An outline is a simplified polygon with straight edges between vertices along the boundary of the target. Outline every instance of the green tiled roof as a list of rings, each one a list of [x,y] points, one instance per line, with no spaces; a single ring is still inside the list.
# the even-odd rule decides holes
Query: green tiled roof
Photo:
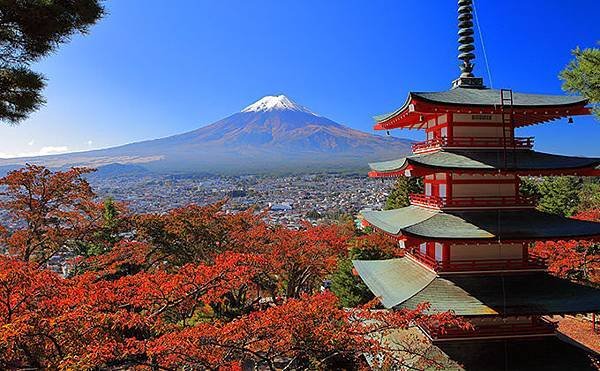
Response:
[[[379,296],[383,305],[389,308],[408,300],[432,282],[436,276],[435,272],[422,268],[408,259],[389,259],[391,260],[371,261],[353,261],[353,265],[371,290]],[[402,272],[403,280],[397,281],[398,272]]]
[[[419,160],[412,160],[420,155],[414,155],[398,159],[380,162],[373,163],[369,163],[369,166],[372,170],[380,172],[391,172],[403,169],[410,163],[408,162],[414,162]]]
[[[507,151],[505,156],[503,150],[455,150],[448,149],[430,153],[413,155],[395,160],[368,164],[372,170],[380,172],[388,172],[400,170],[409,164],[418,165],[433,168],[463,170],[495,170],[505,168],[505,159],[506,157],[506,168],[522,171],[534,170],[567,169],[577,169],[600,166],[600,158],[575,157],[550,154],[528,150],[517,150]]]
[[[501,105],[501,91],[496,89],[457,88],[448,91],[438,92],[411,92],[403,106],[393,112],[376,116],[374,118],[376,122],[384,121],[395,116],[406,109],[413,98],[424,100],[433,103],[453,105],[484,106],[497,106]],[[588,101],[580,96],[530,94],[513,92],[513,107],[541,107],[550,107],[567,106],[580,104],[584,104]]]
[[[403,228],[409,227],[426,220],[437,214],[439,212],[415,206],[409,206],[404,208],[391,210],[379,211],[362,211],[361,213],[366,220],[370,223],[387,232],[393,234],[399,234]]]
[[[579,313],[596,311],[600,309],[600,289],[574,283],[565,279],[561,279],[542,272],[535,273],[482,275],[454,275],[443,278],[439,277],[423,290],[400,305],[400,307],[415,308],[419,303],[426,302],[431,303],[431,311],[444,311],[453,310],[459,315],[486,315],[496,313],[503,315]]]
[[[442,312],[452,310],[458,315],[466,316],[559,314],[592,312],[600,310],[600,289],[590,287],[578,284],[543,273],[520,273],[477,275],[449,275],[444,277],[436,276],[430,280],[432,272],[409,258],[405,257],[384,261],[353,262],[359,274],[365,283],[387,308],[404,308],[415,309],[419,303],[428,302],[431,306],[430,312]]]
[[[566,218],[534,210],[518,210],[450,211],[443,212],[431,210],[415,206],[410,206],[403,208],[384,211],[363,211],[362,214],[367,222],[388,233],[396,235],[403,234],[435,239],[500,239],[504,240],[570,238],[582,238],[600,235],[600,223]]]
[[[485,89],[457,88],[448,91],[440,92],[420,92],[410,93],[413,95],[431,102],[446,104],[466,105],[492,106],[501,104],[501,90],[495,89]],[[539,94],[532,94],[513,92],[513,107],[546,107],[563,106],[586,103],[586,99],[580,96],[553,95]]]

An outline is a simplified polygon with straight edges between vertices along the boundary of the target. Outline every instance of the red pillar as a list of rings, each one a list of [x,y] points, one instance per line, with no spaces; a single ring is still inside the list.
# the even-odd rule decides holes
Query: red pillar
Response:
[[[446,174],[446,181],[447,187],[446,185],[447,199],[447,205],[450,205],[452,201],[453,186],[452,177],[452,173],[448,172]]]
[[[449,266],[450,258],[450,246],[448,243],[444,243],[443,245],[442,256],[442,264],[443,268],[447,268]]]
[[[433,242],[427,242],[426,253],[427,256],[431,258],[435,259],[435,243]]]

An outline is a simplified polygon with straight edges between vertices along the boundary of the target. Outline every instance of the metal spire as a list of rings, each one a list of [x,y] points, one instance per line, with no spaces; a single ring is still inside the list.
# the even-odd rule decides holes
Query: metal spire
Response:
[[[458,50],[459,52],[458,59],[462,61],[460,65],[461,74],[459,78],[453,81],[453,88],[459,87],[472,88],[483,88],[483,78],[474,77],[473,72],[474,65],[471,61],[476,58],[473,52],[475,48],[474,44],[473,17],[473,0],[458,0]]]

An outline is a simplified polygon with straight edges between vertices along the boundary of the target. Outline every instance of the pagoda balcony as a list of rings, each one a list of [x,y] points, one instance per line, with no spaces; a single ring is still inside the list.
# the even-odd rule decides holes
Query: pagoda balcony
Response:
[[[474,339],[495,339],[521,337],[554,336],[556,332],[557,324],[542,318],[540,318],[530,323],[499,323],[496,325],[489,325],[481,326],[475,325],[473,329],[469,330],[465,330],[456,328],[446,328],[442,330],[433,326],[421,325],[421,327],[433,341],[465,340]]]
[[[429,139],[425,141],[416,143],[412,145],[412,149],[415,154],[429,152],[444,148],[451,148],[455,149],[464,148],[472,148],[495,149],[505,148],[514,149],[532,149],[534,142],[534,137],[509,137],[505,138],[501,137],[454,137],[450,138],[446,137],[438,137],[440,138]]]
[[[494,271],[508,271],[531,270],[545,270],[546,266],[546,260],[540,257],[531,254],[525,259],[521,258],[505,259],[491,259],[469,260],[460,260],[438,261],[416,249],[409,252],[410,256],[439,273],[479,272]]]
[[[409,200],[412,205],[435,209],[461,209],[516,208],[532,208],[536,205],[534,199],[517,196],[490,196],[468,197],[452,197],[452,198],[433,196],[421,194],[409,194]]]

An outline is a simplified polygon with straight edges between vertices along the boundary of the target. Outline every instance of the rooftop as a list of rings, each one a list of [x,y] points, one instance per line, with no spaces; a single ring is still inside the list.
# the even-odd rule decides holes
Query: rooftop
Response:
[[[596,371],[593,361],[600,362],[600,357],[592,352],[555,336],[536,338],[496,340],[468,340],[432,343],[420,329],[413,327],[406,330],[396,330],[382,337],[383,344],[397,349],[397,356],[415,369],[436,369],[430,364],[433,359],[441,369],[448,370],[524,371],[529,370],[561,371],[565,370]],[[417,349],[417,352],[405,352],[407,348]],[[372,364],[373,360],[370,356],[367,360]]]
[[[494,107],[502,105],[501,94],[501,90],[483,88],[479,89],[467,88],[456,88],[447,91],[437,92],[410,92],[406,102],[398,109],[390,113],[379,115],[373,118],[378,122],[385,121],[406,109],[412,100],[415,99],[431,103],[449,105],[472,106]],[[513,92],[513,108],[544,108],[580,105],[588,103],[586,99],[580,96],[551,95],[522,93]]]
[[[485,114],[499,114],[505,112],[514,114],[513,125],[517,127],[546,122],[569,116],[590,114],[589,109],[585,107],[587,100],[579,96],[553,95],[521,93],[504,90],[481,88],[465,88],[459,87],[448,91],[436,92],[411,92],[402,106],[395,111],[373,117],[376,122],[375,129],[380,130],[401,127],[422,128],[423,119],[429,119],[449,112],[458,113]],[[510,101],[509,96],[512,96],[512,105]]]
[[[382,211],[365,211],[361,212],[367,222],[379,229],[393,235],[403,235],[414,236],[426,239],[483,240],[525,240],[534,239],[538,240],[565,239],[582,239],[600,236],[600,223],[567,218],[530,209],[520,210],[450,211],[443,211],[428,209],[416,206],[409,206],[404,208]]]
[[[569,170],[587,169],[592,170],[600,165],[600,158],[581,157],[557,155],[523,149],[503,151],[499,149],[493,150],[465,149],[445,149],[440,151],[413,155],[393,160],[368,164],[374,172],[370,176],[386,176],[386,174],[402,171],[410,165],[442,170],[464,170],[490,172],[505,169],[520,172],[532,172],[550,170],[564,171]]]

